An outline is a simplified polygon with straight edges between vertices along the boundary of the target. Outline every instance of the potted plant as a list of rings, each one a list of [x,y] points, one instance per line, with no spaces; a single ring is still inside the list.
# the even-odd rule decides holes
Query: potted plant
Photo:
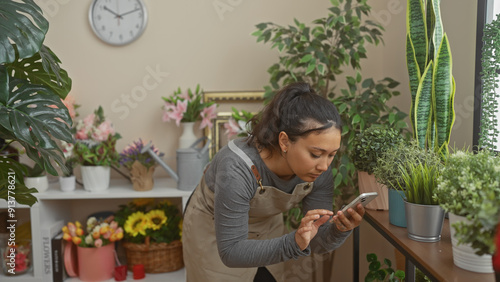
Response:
[[[116,150],[116,141],[121,138],[120,134],[116,133],[111,122],[105,119],[103,110],[100,105],[94,112],[82,120],[79,120],[76,126],[76,131],[74,151],[77,162],[80,164],[84,188],[88,191],[101,191],[109,188],[110,174],[110,167],[114,165],[118,165],[119,155]]]
[[[133,189],[137,191],[147,191],[152,189],[154,185],[153,173],[157,164],[156,162],[148,152],[142,152],[144,144],[140,138],[138,141],[134,141],[131,145],[127,146],[120,154],[120,164],[128,169],[131,175],[131,180],[133,184]],[[153,146],[149,148],[160,157],[162,157],[164,153],[160,153],[158,149]]]
[[[365,278],[365,282],[380,281],[384,281],[395,282],[404,281],[405,277],[405,272],[401,270],[397,270],[395,271],[392,267],[392,262],[386,258],[383,261],[384,265],[379,261],[377,255],[373,253],[369,253],[371,254],[367,254],[366,258],[369,263],[369,270]]]
[[[153,199],[137,199],[125,205],[120,205],[120,209],[115,214],[115,219],[124,230],[124,247],[126,251],[127,261],[127,265],[143,264],[146,273],[155,273],[175,271],[183,267],[182,244],[181,239],[182,229],[182,218],[179,209],[168,201],[155,202]]]
[[[207,127],[212,128],[213,125],[211,120],[216,117],[216,109],[217,105],[213,102],[203,102],[203,91],[198,83],[194,92],[189,87],[186,92],[182,92],[180,87],[175,91],[172,96],[162,98],[165,102],[163,109],[163,120],[165,123],[174,119],[178,127],[182,124],[183,128],[183,132],[179,140],[179,148],[189,148],[198,138],[193,131],[195,122],[201,120],[200,129]]]
[[[402,175],[400,171],[400,165],[416,165],[420,162],[426,163],[432,161],[434,155],[425,153],[424,149],[420,148],[415,140],[411,141],[404,141],[399,143],[383,152],[377,160],[376,166],[374,168],[374,175],[378,182],[387,186],[389,195],[389,220],[391,224],[401,227],[406,227],[406,218],[404,204],[404,192],[398,183],[403,183]]]
[[[452,237],[454,263],[461,268],[477,272],[493,272],[491,255],[495,252],[494,236],[500,215],[500,175],[499,171],[500,165],[500,158],[485,150],[475,153],[468,151],[459,150],[449,155],[443,171],[438,180],[438,185],[435,198],[445,211],[449,212],[450,226]],[[472,255],[474,252],[477,256]]]
[[[83,281],[104,281],[112,278],[115,267],[115,243],[123,238],[123,230],[112,217],[99,221],[94,217],[88,217],[85,228],[79,221],[66,223],[68,224],[62,228],[63,234],[63,240],[68,241],[68,244],[74,244],[77,246],[78,266],[78,278]]]
[[[65,171],[62,153],[55,140],[63,140],[72,143],[72,136],[70,131],[71,121],[68,111],[61,101],[71,89],[71,80],[65,70],[60,67],[60,60],[48,47],[43,44],[49,25],[48,21],[44,18],[41,8],[32,0],[0,0],[0,13],[2,17],[0,28],[0,45],[4,47],[4,51],[0,53],[0,112],[2,118],[0,124],[0,138],[18,142],[27,151],[27,156],[52,175],[58,175],[53,162],[62,166]],[[0,175],[0,198],[8,199],[9,176],[15,175],[16,199],[18,203],[33,205],[37,199],[32,195],[37,189],[29,189],[24,185],[22,166],[12,158],[0,160],[0,170],[6,172]]]
[[[350,157],[354,165],[358,172],[358,184],[360,193],[369,192],[376,192],[380,195],[376,199],[368,204],[365,208],[377,210],[388,210],[388,192],[386,186],[377,182],[373,173],[377,161],[384,151],[403,141],[403,136],[396,130],[383,125],[374,124],[357,135],[352,144],[353,149],[350,153]]]
[[[429,155],[423,161],[419,160],[409,160],[399,165],[398,169],[401,176],[401,182],[398,182],[398,189],[404,191],[405,197],[404,203],[405,207],[405,213],[407,224],[408,237],[413,240],[424,242],[435,242],[440,240],[443,222],[445,214],[443,209],[439,204],[435,197],[437,186],[437,179],[441,172],[443,165],[438,155],[433,151],[422,149],[422,154]]]
[[[413,131],[413,136],[421,148],[433,150],[444,157],[448,152],[448,146],[455,117],[454,105],[455,83],[452,73],[452,60],[449,42],[443,27],[440,10],[440,0],[407,0],[407,18],[406,55],[411,97],[410,118]]]
[[[26,169],[25,172],[26,172],[24,176],[24,183],[26,187],[35,188],[39,191],[37,192],[42,192],[46,191],[49,187],[47,175],[46,175],[45,171],[39,164],[35,163],[33,166],[25,165],[24,165]]]

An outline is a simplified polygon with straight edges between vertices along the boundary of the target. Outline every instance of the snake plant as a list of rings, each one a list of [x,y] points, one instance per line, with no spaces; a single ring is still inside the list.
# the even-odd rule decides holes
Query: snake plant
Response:
[[[46,171],[57,176],[57,172],[52,161],[60,165],[61,169],[66,170],[62,153],[55,140],[63,140],[67,142],[74,142],[70,129],[72,121],[68,111],[60,99],[65,98],[71,88],[71,81],[66,71],[59,67],[60,61],[57,57],[48,47],[43,44],[49,25],[48,21],[44,17],[41,8],[32,0],[0,0],[0,138],[19,142],[26,150],[27,156]],[[37,200],[30,194],[37,190],[25,188],[22,178],[22,169],[14,159],[0,159],[0,198],[10,199],[15,187],[15,200],[19,203],[32,204]]]
[[[407,0],[407,20],[406,55],[411,97],[410,119],[413,131],[413,136],[417,141],[420,147],[430,149],[442,155],[447,155],[451,131],[455,118],[454,106],[455,82],[452,73],[452,57],[448,38],[443,29],[440,10],[440,0]]]

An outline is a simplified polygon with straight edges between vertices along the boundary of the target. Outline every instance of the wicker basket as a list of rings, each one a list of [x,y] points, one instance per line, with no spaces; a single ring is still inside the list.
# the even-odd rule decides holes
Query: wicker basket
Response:
[[[149,237],[147,237],[145,244],[137,244],[125,242],[123,245],[126,251],[127,263],[129,267],[129,271],[133,267],[131,266],[138,264],[143,264],[146,273],[159,273],[175,271],[182,268],[184,266],[183,261],[182,242],[178,240],[172,242],[168,244],[166,243],[149,243]]]

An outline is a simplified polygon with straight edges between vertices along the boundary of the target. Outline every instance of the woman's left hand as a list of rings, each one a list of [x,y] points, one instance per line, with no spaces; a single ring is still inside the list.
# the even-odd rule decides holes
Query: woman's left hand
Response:
[[[338,230],[344,232],[351,230],[358,226],[361,222],[365,212],[363,205],[360,202],[356,207],[355,209],[351,208],[348,209],[347,212],[351,216],[347,217],[342,211],[338,211],[336,215],[333,216],[331,220],[333,224],[335,224]]]

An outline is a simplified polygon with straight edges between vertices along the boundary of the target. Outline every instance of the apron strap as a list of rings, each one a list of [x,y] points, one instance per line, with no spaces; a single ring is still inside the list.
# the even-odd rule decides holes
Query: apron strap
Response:
[[[236,145],[232,139],[228,144],[229,149],[232,151],[242,159],[247,165],[251,170],[255,177],[260,187],[260,193],[262,193],[265,191],[262,185],[262,180],[261,176],[256,167],[246,153],[238,147]]]

